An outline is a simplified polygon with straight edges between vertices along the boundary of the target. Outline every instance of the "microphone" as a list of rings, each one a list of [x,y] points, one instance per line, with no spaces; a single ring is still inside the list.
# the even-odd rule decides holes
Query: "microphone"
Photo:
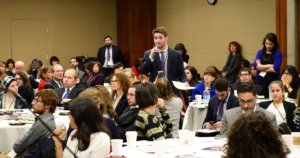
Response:
[[[29,108],[31,106],[28,106],[27,101],[21,96],[17,93],[8,88],[7,90],[12,93],[19,99],[20,99],[23,104],[27,106],[29,111],[33,114],[36,119],[40,121],[43,126],[52,134],[53,134],[54,130],[53,130],[39,117],[38,116],[34,111]],[[74,154],[74,158],[77,158],[77,156],[75,152],[71,150],[71,148],[66,145],[65,149],[66,148],[73,156]],[[63,145],[63,140],[56,135],[53,135],[60,141]]]

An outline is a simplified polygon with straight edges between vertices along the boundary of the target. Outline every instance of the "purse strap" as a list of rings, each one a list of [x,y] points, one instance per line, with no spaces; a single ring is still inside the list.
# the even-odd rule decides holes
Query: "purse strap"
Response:
[[[274,103],[273,104],[275,108],[276,108],[284,122],[287,123],[286,121],[287,119],[286,118],[284,119],[281,113]],[[282,101],[282,105],[283,107],[283,103]]]

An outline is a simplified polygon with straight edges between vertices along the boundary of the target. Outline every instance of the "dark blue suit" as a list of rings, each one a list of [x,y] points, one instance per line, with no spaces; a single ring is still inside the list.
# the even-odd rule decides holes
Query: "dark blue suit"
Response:
[[[175,81],[188,82],[184,70],[182,57],[179,52],[173,49],[169,48],[168,47],[167,60],[167,78],[170,82],[172,86],[173,90],[173,92],[177,94],[178,95],[180,94],[179,90],[175,88],[172,82],[173,81]],[[156,53],[154,57],[154,59],[153,63],[149,57],[150,53],[150,50],[147,50],[144,54],[144,62],[142,66],[142,70],[143,74],[146,74],[150,76],[150,81],[153,82],[156,78],[158,74],[158,71],[160,71],[160,64],[161,66],[160,58],[158,53]]]
[[[207,113],[204,121],[203,124],[207,122],[214,121],[212,122],[217,122],[217,113],[219,105],[219,101],[217,96],[213,97],[213,98],[209,100],[209,103],[207,109]],[[240,106],[239,105],[237,97],[236,97],[231,93],[228,99],[227,106],[226,105],[226,110],[236,107]],[[221,121],[220,119],[219,121]]]

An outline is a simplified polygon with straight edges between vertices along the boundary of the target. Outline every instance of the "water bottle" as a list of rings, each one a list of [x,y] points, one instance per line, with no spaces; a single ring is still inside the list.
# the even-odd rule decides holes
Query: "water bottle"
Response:
[[[208,88],[206,86],[205,89],[203,92],[203,101],[204,103],[208,103],[210,98],[210,92]]]

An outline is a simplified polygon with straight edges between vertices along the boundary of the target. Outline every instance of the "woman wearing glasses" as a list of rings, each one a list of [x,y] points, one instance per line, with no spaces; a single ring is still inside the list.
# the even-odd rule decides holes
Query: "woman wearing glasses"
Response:
[[[281,74],[282,74],[281,79],[284,85],[285,91],[286,92],[288,93],[288,98],[291,98],[296,99],[297,95],[297,92],[299,88],[300,83],[298,70],[297,69],[296,67],[291,65],[287,65],[283,70]]]
[[[284,100],[284,94],[285,92],[283,83],[280,81],[274,81],[270,84],[270,88],[272,99],[271,101],[267,101],[259,103],[259,106],[276,115],[276,119],[277,125],[278,125],[285,122],[292,131],[294,129],[293,120],[294,115],[293,112],[295,109],[295,104],[285,101]]]

